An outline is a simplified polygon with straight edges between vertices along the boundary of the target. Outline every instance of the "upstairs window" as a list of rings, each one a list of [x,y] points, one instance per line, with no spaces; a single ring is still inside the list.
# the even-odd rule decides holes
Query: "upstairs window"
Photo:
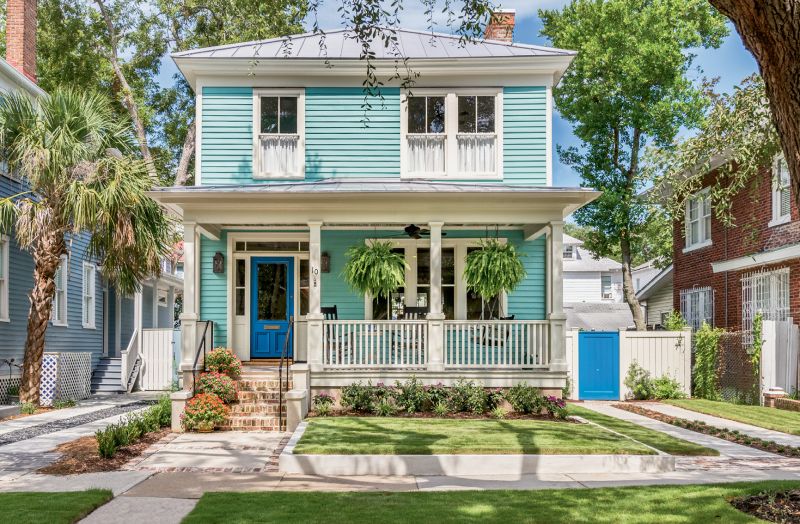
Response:
[[[708,191],[705,190],[687,199],[685,212],[686,238],[686,250],[689,250],[706,246],[711,244],[711,200]]]
[[[95,329],[95,292],[96,266],[90,263],[84,262],[83,267],[82,292],[82,327],[88,329]]]
[[[772,187],[772,219],[769,224],[771,226],[785,223],[791,220],[791,194],[790,177],[787,163],[781,154],[775,161],[773,166]]]
[[[601,275],[601,299],[612,299],[613,297],[612,283],[612,279],[610,275]]]
[[[304,113],[303,109],[304,97],[298,92],[277,92],[256,91],[255,102],[257,119],[254,126],[256,130],[255,178],[269,179],[274,178],[302,178],[304,174],[304,146],[303,125]]]
[[[424,90],[412,92],[405,98],[402,128],[402,175],[409,178],[502,179],[500,153],[502,123],[500,119],[501,96],[499,90],[482,88],[471,90],[446,91],[442,90]]]
[[[574,258],[575,253],[575,249],[573,245],[565,245],[563,249],[563,259],[566,260],[573,260]]]
[[[52,304],[51,319],[53,325],[62,326],[67,326],[67,292],[69,268],[68,265],[68,259],[66,255],[62,255],[59,266],[57,269],[54,277],[55,291]]]
[[[0,235],[0,321],[9,321],[9,281],[8,274],[9,266],[8,262],[9,254],[9,241],[8,236]]]

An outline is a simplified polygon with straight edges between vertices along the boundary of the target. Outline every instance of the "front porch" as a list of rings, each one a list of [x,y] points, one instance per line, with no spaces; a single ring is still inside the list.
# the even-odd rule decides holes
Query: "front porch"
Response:
[[[597,195],[594,191],[530,186],[404,182],[374,184],[337,181],[336,192],[323,182],[286,183],[237,188],[208,187],[176,188],[152,193],[156,198],[182,215],[184,228],[185,280],[181,369],[189,376],[194,372],[200,347],[228,346],[244,361],[291,358],[295,388],[334,389],[359,380],[392,381],[415,375],[427,383],[450,383],[460,377],[477,379],[491,387],[507,387],[522,381],[556,393],[566,382],[565,326],[562,305],[562,245],[564,217]],[[492,308],[467,289],[463,276],[465,256],[488,237],[512,244],[521,254],[527,277],[517,289],[496,298]],[[341,276],[347,248],[377,240],[390,241],[407,262],[404,285],[385,299],[359,295],[348,287]],[[203,342],[204,321],[212,321],[214,337]]]

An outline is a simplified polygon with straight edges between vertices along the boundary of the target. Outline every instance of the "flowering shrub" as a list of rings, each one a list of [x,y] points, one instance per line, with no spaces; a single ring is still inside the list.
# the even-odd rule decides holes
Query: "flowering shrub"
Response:
[[[447,404],[449,396],[448,389],[440,382],[436,384],[424,387],[427,398],[427,409],[432,410],[437,406],[441,404]]]
[[[185,411],[181,418],[183,427],[188,430],[195,429],[204,425],[216,426],[224,422],[228,414],[228,408],[219,397],[213,394],[204,393],[195,396],[187,402]]]
[[[506,400],[511,404],[513,410],[518,413],[538,415],[541,411],[543,406],[543,398],[539,393],[538,389],[532,386],[528,386],[524,381],[509,388],[505,395]]]
[[[197,391],[201,393],[213,394],[219,397],[224,403],[229,404],[236,401],[237,397],[237,389],[235,381],[227,375],[214,371],[202,373],[199,378],[197,385]]]
[[[426,401],[427,392],[419,380],[414,376],[404,382],[396,381],[395,390],[395,402],[398,408],[411,414],[423,411]]]
[[[555,418],[566,419],[568,414],[565,400],[552,396],[547,396],[544,400],[543,404],[545,409],[549,415]]]
[[[358,412],[366,412],[371,410],[373,401],[373,388],[371,384],[364,385],[360,381],[346,386],[342,387],[340,401],[342,407]]]
[[[332,407],[334,403],[334,398],[330,395],[325,392],[318,394],[313,397],[313,404],[314,410],[318,415],[322,416],[326,416],[330,415],[332,411]]]
[[[221,373],[227,375],[232,378],[237,378],[241,373],[242,364],[240,360],[235,354],[231,348],[216,348],[206,355],[205,362],[206,370]]]

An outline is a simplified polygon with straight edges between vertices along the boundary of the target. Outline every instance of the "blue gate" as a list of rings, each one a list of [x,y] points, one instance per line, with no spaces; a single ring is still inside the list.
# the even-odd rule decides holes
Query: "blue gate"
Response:
[[[579,332],[579,338],[578,395],[580,400],[616,400],[620,399],[619,352],[619,332]]]

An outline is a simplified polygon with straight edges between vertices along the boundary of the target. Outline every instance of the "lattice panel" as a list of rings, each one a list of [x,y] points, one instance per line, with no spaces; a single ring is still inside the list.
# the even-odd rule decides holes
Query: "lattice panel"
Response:
[[[85,352],[79,353],[60,353],[58,359],[58,372],[56,398],[58,400],[81,400],[89,397],[90,393],[91,370],[91,353]]]
[[[8,404],[10,403],[8,394],[8,390],[11,386],[15,386],[19,387],[21,382],[21,377],[17,376],[15,377],[10,377],[0,378],[0,404]]]
[[[45,353],[43,357],[41,372],[40,387],[40,404],[43,406],[51,406],[56,397],[58,366],[58,353]]]

